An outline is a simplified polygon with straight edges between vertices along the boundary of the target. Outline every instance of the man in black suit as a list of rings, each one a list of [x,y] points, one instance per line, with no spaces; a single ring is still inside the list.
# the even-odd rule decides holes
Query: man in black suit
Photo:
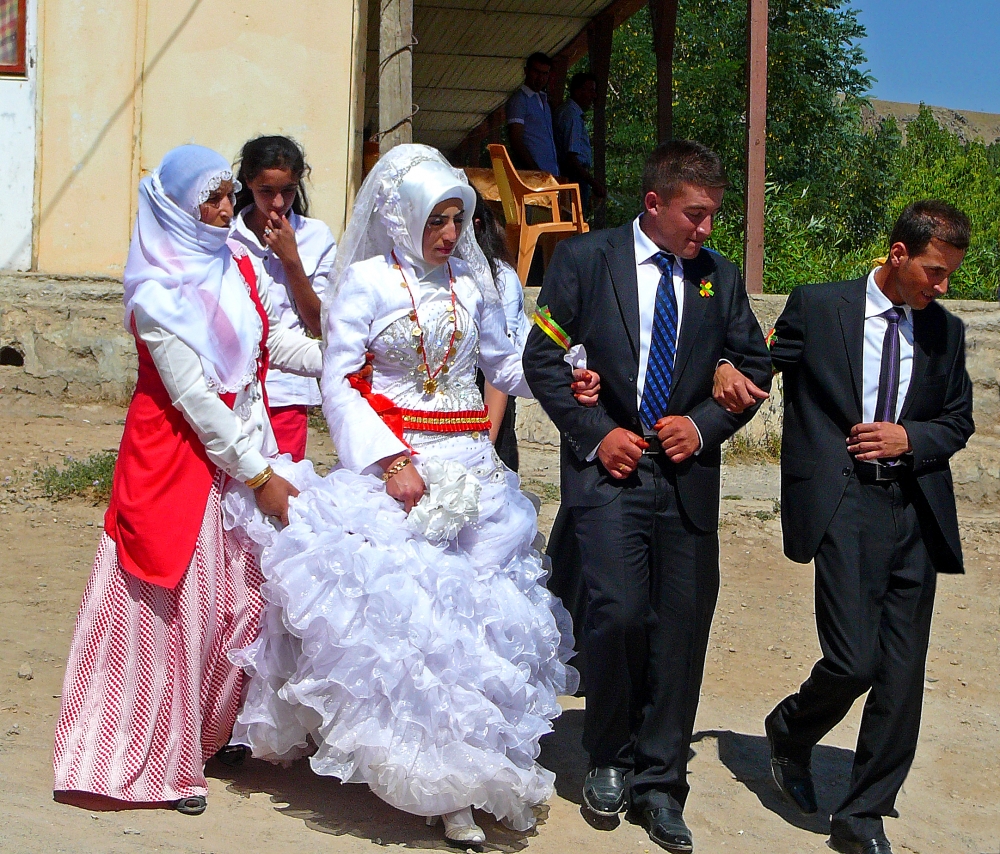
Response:
[[[571,508],[588,596],[586,629],[587,685],[584,743],[593,765],[584,785],[584,804],[597,815],[616,815],[624,806],[626,790],[655,842],[672,852],[691,852],[694,843],[681,815],[687,794],[686,768],[710,626],[719,589],[719,527],[720,447],[752,414],[731,415],[712,399],[713,375],[721,359],[728,360],[764,388],[770,383],[770,359],[737,267],[704,247],[727,182],[718,156],[697,142],[675,141],[659,146],[648,158],[643,175],[643,212],[633,223],[560,242],[548,268],[539,298],[541,317],[528,338],[524,359],[526,376],[537,399],[560,430],[562,502]],[[569,391],[570,368],[562,357],[569,344],[584,344],[590,366],[603,380],[597,407],[578,407]]]
[[[785,556],[803,564],[815,559],[816,622],[823,655],[797,693],[783,700],[765,720],[775,780],[783,792],[806,814],[818,810],[809,769],[811,748],[846,715],[855,700],[868,691],[848,794],[832,816],[830,847],[851,854],[890,854],[883,826],[914,757],[920,720],[924,667],[933,608],[936,573],[964,571],[949,460],[973,435],[972,387],[965,369],[964,325],[937,303],[969,246],[970,228],[966,215],[943,202],[925,201],[907,206],[891,232],[889,258],[868,276],[854,281],[801,286],[793,291],[774,329],[771,352],[775,370],[783,372],[784,416],[781,460],[782,516]],[[750,381],[725,364],[719,368],[717,399],[735,412],[758,395]]]

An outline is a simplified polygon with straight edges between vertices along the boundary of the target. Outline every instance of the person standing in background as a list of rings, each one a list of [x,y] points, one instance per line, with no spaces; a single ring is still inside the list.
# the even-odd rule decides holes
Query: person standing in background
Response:
[[[332,233],[323,221],[308,217],[309,207],[304,182],[310,171],[301,148],[295,141],[283,136],[262,136],[247,142],[240,153],[238,179],[243,185],[236,198],[233,238],[245,246],[269,292],[273,308],[282,327],[318,336],[320,332],[320,299],[333,268],[336,246]],[[305,457],[308,431],[307,407],[319,405],[321,401],[317,379],[287,373],[272,366],[267,373],[266,385],[272,425],[280,452],[290,454],[296,463]]]
[[[592,193],[595,200],[600,201],[607,196],[606,186],[593,175],[593,159],[591,142],[584,118],[586,112],[591,109],[597,96],[597,78],[592,72],[582,72],[574,75],[570,82],[570,96],[556,112],[555,125],[555,137],[562,178],[579,184],[583,209],[587,211]]]
[[[531,323],[524,310],[524,296],[520,281],[514,269],[503,231],[492,212],[477,191],[473,223],[477,241],[490,266],[493,277],[503,303],[507,337],[519,353],[523,351]],[[516,416],[516,398],[509,397],[486,382],[482,373],[478,372],[477,381],[484,396],[484,402],[489,410],[491,423],[490,436],[498,455],[507,467],[517,473],[519,466],[519,455],[515,430]]]
[[[552,115],[546,93],[552,62],[548,56],[542,53],[533,53],[525,62],[525,81],[507,102],[506,112],[511,158],[516,168],[520,169],[544,171],[559,176],[559,163],[556,149]]]

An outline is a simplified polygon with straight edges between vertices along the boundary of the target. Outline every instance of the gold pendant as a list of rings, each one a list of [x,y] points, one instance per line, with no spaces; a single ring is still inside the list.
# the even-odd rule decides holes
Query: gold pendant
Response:
[[[436,379],[432,377],[428,377],[423,383],[423,389],[426,394],[435,394],[438,385]]]

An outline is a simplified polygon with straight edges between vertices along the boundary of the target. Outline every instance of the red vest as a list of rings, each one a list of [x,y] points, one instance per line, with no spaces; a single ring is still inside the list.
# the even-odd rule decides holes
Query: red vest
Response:
[[[138,379],[126,418],[114,475],[110,501],[103,528],[116,544],[119,563],[127,572],[143,580],[169,589],[177,586],[190,563],[201,528],[209,493],[218,468],[210,461],[199,438],[178,409],[173,406],[146,345],[136,336],[138,355]],[[257,292],[255,272],[247,255],[235,259],[263,325],[257,374],[262,391],[267,370],[269,321]],[[220,398],[232,409],[236,394],[224,394]]]

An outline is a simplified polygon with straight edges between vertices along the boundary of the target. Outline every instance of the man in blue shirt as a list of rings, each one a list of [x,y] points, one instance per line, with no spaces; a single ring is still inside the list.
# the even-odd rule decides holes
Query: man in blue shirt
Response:
[[[592,107],[597,95],[597,84],[595,75],[589,72],[574,74],[570,82],[570,97],[557,111],[555,121],[555,136],[562,176],[580,185],[582,206],[587,210],[591,192],[598,201],[606,197],[606,186],[592,174],[593,162],[591,142],[583,116]]]
[[[547,99],[546,91],[552,60],[544,53],[534,53],[525,62],[525,81],[509,100],[506,109],[511,156],[516,168],[545,171],[558,176],[560,171],[554,138],[552,115]]]

